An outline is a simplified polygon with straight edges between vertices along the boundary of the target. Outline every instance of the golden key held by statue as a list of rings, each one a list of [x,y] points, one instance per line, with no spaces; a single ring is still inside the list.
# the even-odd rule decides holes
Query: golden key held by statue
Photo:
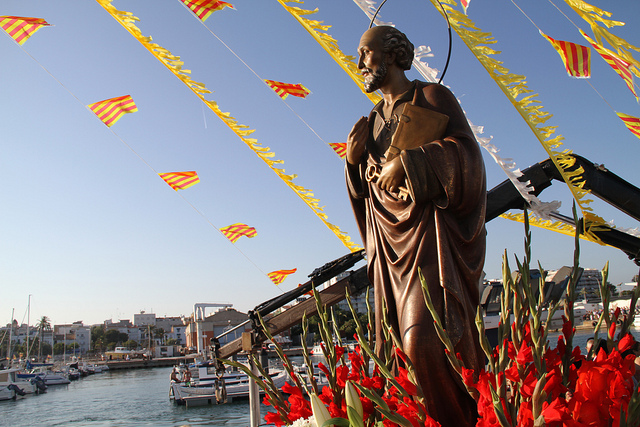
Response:
[[[366,180],[369,182],[375,182],[379,178],[380,174],[381,165],[377,164],[371,164],[367,166],[365,174]],[[405,187],[398,187],[398,197],[404,201],[407,201],[409,194],[409,190]]]

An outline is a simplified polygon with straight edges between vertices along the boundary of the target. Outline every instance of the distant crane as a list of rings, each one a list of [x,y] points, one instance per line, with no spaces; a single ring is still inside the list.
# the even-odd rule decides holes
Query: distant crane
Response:
[[[206,303],[195,303],[194,306],[194,320],[196,324],[197,336],[197,353],[204,355],[204,349],[207,349],[209,347],[204,343],[204,339],[202,331],[202,323],[205,319],[205,309],[208,307],[221,307],[223,308],[232,307],[232,304]]]

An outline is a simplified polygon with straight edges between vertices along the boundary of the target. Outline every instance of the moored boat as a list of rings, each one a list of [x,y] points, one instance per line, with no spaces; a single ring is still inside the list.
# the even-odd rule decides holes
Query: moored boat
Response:
[[[243,371],[226,371],[220,378],[216,373],[215,362],[203,362],[190,369],[185,366],[176,367],[172,373],[169,395],[171,400],[180,405],[197,406],[229,402],[235,399],[249,397],[249,378]],[[269,374],[276,387],[281,388],[289,377],[285,370],[278,370]]]
[[[43,366],[39,366],[30,370],[26,373],[17,373],[17,379],[30,380],[37,377],[41,378],[47,386],[54,385],[67,384],[71,383],[68,377],[64,372],[55,372],[47,367]]]

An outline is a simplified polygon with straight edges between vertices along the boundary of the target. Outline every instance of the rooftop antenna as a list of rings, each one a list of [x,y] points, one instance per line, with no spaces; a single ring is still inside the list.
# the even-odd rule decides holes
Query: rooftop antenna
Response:
[[[444,69],[438,82],[439,85],[441,83],[448,68],[450,60],[452,48],[452,32],[450,22],[447,14],[442,4],[439,0],[436,0],[440,6],[447,22],[448,28],[448,39],[449,41],[447,58]],[[383,0],[376,10],[370,22],[369,29],[372,28],[373,25],[378,13],[387,0]]]

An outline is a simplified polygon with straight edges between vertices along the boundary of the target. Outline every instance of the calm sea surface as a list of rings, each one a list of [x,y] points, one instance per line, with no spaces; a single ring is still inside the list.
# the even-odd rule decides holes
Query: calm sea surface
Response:
[[[172,368],[151,368],[122,371],[113,371],[92,375],[62,386],[50,386],[47,393],[11,401],[0,401],[0,426],[16,427],[25,426],[90,426],[94,427],[109,426],[127,427],[132,426],[244,426],[249,426],[249,405],[247,400],[222,405],[187,408],[183,406],[178,406],[169,400],[169,376]],[[574,346],[580,346],[583,350],[590,333],[579,331],[574,338]],[[549,338],[552,347],[555,347],[559,333],[550,333]],[[640,328],[631,330],[636,339],[640,340]],[[271,408],[261,405],[262,416]]]
[[[31,426],[160,426],[249,426],[249,409],[248,400],[222,405],[195,407],[178,406],[169,400],[169,379],[171,368],[149,368],[145,369],[110,371],[85,377],[66,385],[50,386],[46,393],[16,400],[0,402],[0,425],[10,427]],[[263,405],[262,409],[263,415],[269,409]]]

